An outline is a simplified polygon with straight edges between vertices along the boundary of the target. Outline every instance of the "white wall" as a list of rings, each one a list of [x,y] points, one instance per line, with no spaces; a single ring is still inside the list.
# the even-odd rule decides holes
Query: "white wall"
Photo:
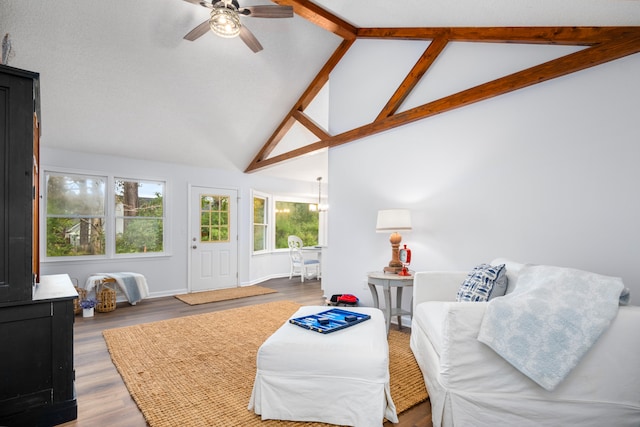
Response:
[[[185,293],[189,287],[187,283],[189,243],[188,217],[189,185],[236,189],[239,195],[239,242],[238,251],[239,285],[246,285],[289,274],[289,256],[287,251],[270,254],[251,256],[252,189],[273,194],[317,198],[317,184],[270,177],[259,174],[247,174],[237,171],[198,168],[180,165],[137,160],[133,159],[58,150],[46,148],[46,128],[42,138],[41,161],[41,170],[65,168],[73,171],[100,174],[112,174],[133,178],[166,180],[169,222],[166,226],[168,232],[170,256],[126,260],[120,259],[88,261],[41,262],[41,275],[66,273],[83,284],[89,275],[100,272],[127,271],[138,272],[146,276],[152,297]]]
[[[640,305],[640,166],[640,54],[635,55],[440,115],[329,150],[330,199],[329,237],[331,244],[324,256],[323,286],[327,294],[351,292],[357,295],[366,306],[372,302],[365,284],[367,271],[380,270],[390,259],[389,235],[375,233],[376,212],[386,208],[409,208],[413,215],[413,230],[402,235],[413,252],[412,270],[457,269],[467,271],[477,264],[501,256],[524,262],[567,266],[620,277],[631,290],[632,303]],[[406,46],[398,45],[393,52],[386,52],[380,43],[357,43],[331,76],[331,128],[332,134],[367,122],[345,111],[360,111],[353,101],[363,101],[363,108],[376,114],[380,107],[372,108],[371,104],[393,92],[395,71],[380,65],[381,58],[395,65],[403,49],[412,62],[416,53]],[[490,59],[470,66],[461,56],[452,61],[449,76],[459,84],[465,72],[491,74],[493,68],[513,66],[510,54],[498,61]],[[424,93],[448,84],[446,80],[425,85]],[[405,294],[405,307],[409,304],[410,295]],[[366,83],[377,86],[375,94]],[[433,75],[448,75],[434,70]]]

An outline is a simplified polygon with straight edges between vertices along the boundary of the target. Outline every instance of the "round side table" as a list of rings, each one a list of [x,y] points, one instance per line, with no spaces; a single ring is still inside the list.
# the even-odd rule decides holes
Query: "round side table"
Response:
[[[413,286],[413,275],[409,276],[401,276],[397,274],[381,272],[368,272],[368,286],[373,298],[374,304],[376,308],[380,308],[378,293],[376,285],[382,287],[385,303],[384,312],[387,334],[389,331],[391,317],[397,316],[398,324],[400,330],[402,326],[401,320],[401,316],[406,315],[412,316],[412,311],[403,310],[401,306],[402,300],[403,288],[407,286]],[[396,288],[396,307],[392,307],[391,296],[391,288]]]

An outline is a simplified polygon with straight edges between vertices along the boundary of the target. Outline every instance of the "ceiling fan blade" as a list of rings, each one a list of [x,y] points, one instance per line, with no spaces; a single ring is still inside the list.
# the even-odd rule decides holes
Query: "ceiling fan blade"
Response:
[[[192,4],[198,5],[211,9],[213,8],[213,4],[214,3],[203,0],[183,0]]]
[[[239,36],[252,51],[256,53],[264,49],[252,32],[245,27],[247,26],[242,25],[240,31]]]
[[[238,12],[246,16],[261,18],[290,18],[294,16],[293,10],[293,6],[267,5],[258,5],[256,6],[249,6],[239,9]]]
[[[207,33],[210,29],[209,20],[207,20],[197,26],[184,36],[184,39],[191,41],[193,41],[197,39]]]

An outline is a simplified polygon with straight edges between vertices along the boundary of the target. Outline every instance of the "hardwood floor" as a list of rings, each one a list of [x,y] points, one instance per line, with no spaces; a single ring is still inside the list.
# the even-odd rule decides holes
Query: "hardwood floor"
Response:
[[[167,297],[145,300],[134,306],[124,303],[119,303],[114,311],[107,313],[98,313],[92,318],[84,318],[78,314],[74,327],[74,345],[78,415],[78,419],[61,425],[67,427],[77,426],[143,427],[147,425],[142,414],[130,396],[123,381],[112,362],[102,335],[102,330],[221,310],[280,300],[290,300],[305,305],[324,305],[320,282],[311,280],[303,284],[294,279],[283,278],[270,280],[259,285],[277,289],[277,293],[207,304],[190,306],[173,297]],[[399,424],[385,423],[385,426],[412,427],[432,427],[430,402],[426,401],[401,415]],[[402,328],[408,333],[408,328]]]

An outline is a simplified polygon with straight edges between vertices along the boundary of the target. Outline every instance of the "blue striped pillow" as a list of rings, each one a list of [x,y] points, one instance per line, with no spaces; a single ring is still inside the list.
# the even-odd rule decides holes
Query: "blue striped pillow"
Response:
[[[507,285],[506,269],[504,264],[496,266],[492,266],[488,264],[480,264],[473,269],[462,284],[459,289],[456,297],[456,301],[469,301],[478,302],[487,301],[495,297],[504,295],[506,291]]]

